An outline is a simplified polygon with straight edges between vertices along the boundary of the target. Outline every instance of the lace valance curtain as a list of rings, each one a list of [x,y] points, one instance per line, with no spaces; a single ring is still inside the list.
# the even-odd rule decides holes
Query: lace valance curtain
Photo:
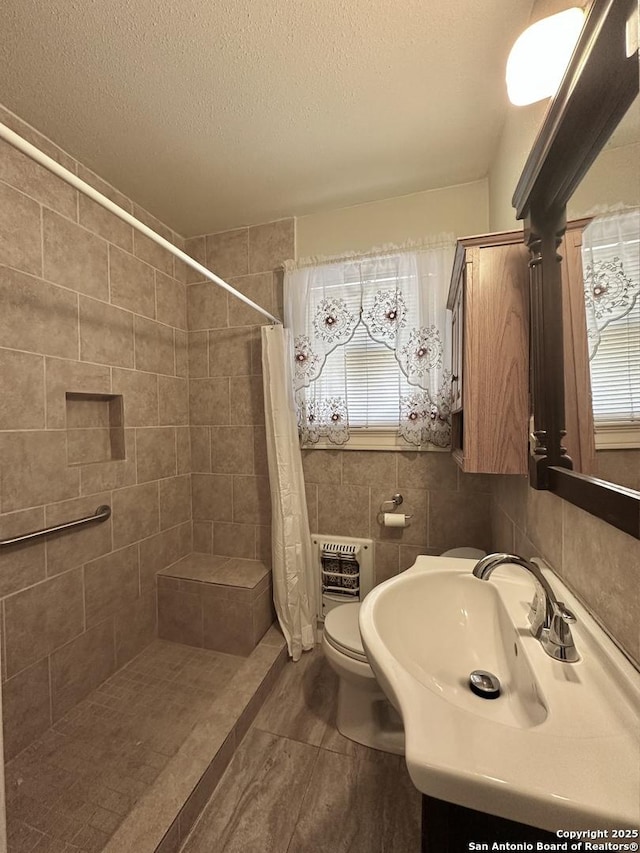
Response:
[[[582,257],[589,352],[590,360],[594,357],[600,343],[602,331],[610,324],[623,318],[631,312],[640,296],[640,208],[595,218],[586,228],[583,236]]]
[[[354,427],[393,427],[404,440],[415,446],[432,444],[442,448],[450,444],[450,350],[446,300],[454,254],[453,240],[437,247],[324,264],[285,273],[285,321],[294,336],[294,383],[300,436],[304,445],[314,445],[321,439],[337,445],[346,444]]]

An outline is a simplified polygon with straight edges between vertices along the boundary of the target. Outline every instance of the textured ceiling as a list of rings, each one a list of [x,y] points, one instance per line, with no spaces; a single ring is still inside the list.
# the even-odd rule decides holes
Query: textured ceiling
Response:
[[[0,101],[183,235],[188,236],[484,178],[499,137],[507,103],[503,77],[509,47],[527,23],[533,0],[403,0],[114,0],[3,0],[0,15]]]

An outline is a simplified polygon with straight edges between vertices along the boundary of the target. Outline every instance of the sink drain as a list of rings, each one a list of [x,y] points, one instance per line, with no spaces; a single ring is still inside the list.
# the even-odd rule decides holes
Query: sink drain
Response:
[[[474,670],[469,677],[469,685],[472,692],[484,699],[497,699],[501,691],[499,679],[493,674],[487,671],[481,670]]]

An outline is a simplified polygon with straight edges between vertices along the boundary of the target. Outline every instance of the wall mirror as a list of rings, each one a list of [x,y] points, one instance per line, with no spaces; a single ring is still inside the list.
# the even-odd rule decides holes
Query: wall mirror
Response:
[[[537,489],[547,489],[640,539],[640,491],[596,475],[576,470],[566,447],[576,436],[565,436],[566,428],[574,413],[565,410],[565,347],[567,333],[563,311],[563,267],[558,249],[568,254],[569,231],[565,237],[567,214],[574,193],[578,204],[581,183],[597,177],[599,169],[606,168],[614,132],[623,135],[636,133],[635,103],[638,91],[637,0],[593,0],[589,7],[583,31],[560,88],[550,106],[512,198],[518,219],[524,219],[526,241],[530,249],[531,369],[533,424],[530,463],[530,484]]]

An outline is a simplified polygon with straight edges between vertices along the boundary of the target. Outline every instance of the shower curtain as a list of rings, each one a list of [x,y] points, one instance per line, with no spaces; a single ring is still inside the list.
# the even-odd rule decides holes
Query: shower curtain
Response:
[[[280,325],[262,326],[262,356],[268,467],[272,508],[272,571],[275,609],[288,646],[289,655],[296,661],[301,657],[302,651],[310,649],[315,645],[315,627],[317,616],[315,579],[301,455],[299,444],[291,373],[292,347],[290,332]]]

